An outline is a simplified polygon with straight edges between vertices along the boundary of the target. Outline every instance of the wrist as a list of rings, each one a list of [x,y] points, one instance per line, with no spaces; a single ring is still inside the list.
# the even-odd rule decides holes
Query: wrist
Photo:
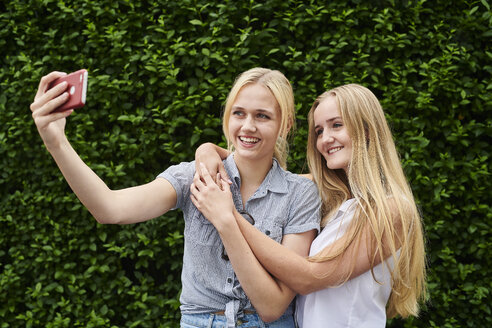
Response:
[[[48,142],[45,141],[44,144],[48,151],[50,153],[53,155],[57,153],[62,152],[71,146],[67,138],[65,136],[59,140],[55,140]]]
[[[237,224],[234,216],[231,211],[231,213],[221,215],[220,220],[217,220],[215,226],[220,235],[225,234],[226,234],[237,226]]]
[[[215,149],[214,144],[207,142],[208,143],[201,144],[196,150],[196,155],[204,154],[208,154],[209,153],[215,151]]]

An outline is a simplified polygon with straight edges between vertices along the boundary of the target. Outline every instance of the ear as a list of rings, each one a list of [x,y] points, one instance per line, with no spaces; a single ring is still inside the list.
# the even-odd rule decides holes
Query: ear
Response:
[[[289,121],[287,125],[286,132],[287,136],[291,130],[293,125],[292,122],[293,121]]]
[[[285,134],[289,135],[288,134],[291,130],[293,128],[295,117],[291,117],[287,122],[287,127],[286,129],[287,133]]]

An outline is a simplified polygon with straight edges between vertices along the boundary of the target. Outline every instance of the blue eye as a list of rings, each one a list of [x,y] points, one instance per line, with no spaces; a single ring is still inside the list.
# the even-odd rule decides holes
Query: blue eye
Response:
[[[323,131],[323,129],[318,129],[316,130],[315,131],[315,135],[318,136],[322,135]]]
[[[263,119],[269,119],[271,118],[267,115],[263,114],[258,114],[257,117]]]
[[[333,128],[339,128],[343,126],[343,124],[341,123],[334,123],[333,126]]]

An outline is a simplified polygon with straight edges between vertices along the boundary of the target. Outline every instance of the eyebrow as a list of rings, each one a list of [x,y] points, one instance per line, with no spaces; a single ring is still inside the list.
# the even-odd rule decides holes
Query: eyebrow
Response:
[[[339,116],[331,118],[327,120],[325,121],[327,122],[331,122],[337,119],[341,119],[341,117]],[[314,129],[320,128],[322,126],[318,125],[315,125]]]
[[[274,113],[274,111],[268,109],[258,108],[256,109],[252,109],[252,110],[263,113],[267,113],[271,115],[275,114]],[[231,109],[234,110],[234,109],[247,110],[244,107],[236,105],[233,105]]]

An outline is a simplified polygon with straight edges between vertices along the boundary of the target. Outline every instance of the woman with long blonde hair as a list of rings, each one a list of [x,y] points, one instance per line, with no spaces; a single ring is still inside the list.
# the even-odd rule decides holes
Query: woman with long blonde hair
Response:
[[[312,179],[316,182],[322,201],[322,231],[312,243],[309,257],[298,256],[276,243],[267,240],[237,213],[225,214],[222,204],[228,202],[228,186],[222,178],[215,185],[206,169],[201,169],[202,177],[195,177],[192,200],[202,212],[220,231],[237,224],[242,234],[233,237],[246,239],[250,249],[269,272],[300,294],[297,301],[297,317],[300,327],[374,327],[384,327],[388,317],[418,315],[420,301],[425,298],[425,252],[422,223],[413,196],[402,169],[392,136],[379,101],[369,89],[355,84],[349,84],[327,91],[317,98],[308,114],[309,128],[307,157]],[[207,166],[213,168],[217,167],[216,160],[206,156]],[[210,149],[208,144],[204,149]]]

